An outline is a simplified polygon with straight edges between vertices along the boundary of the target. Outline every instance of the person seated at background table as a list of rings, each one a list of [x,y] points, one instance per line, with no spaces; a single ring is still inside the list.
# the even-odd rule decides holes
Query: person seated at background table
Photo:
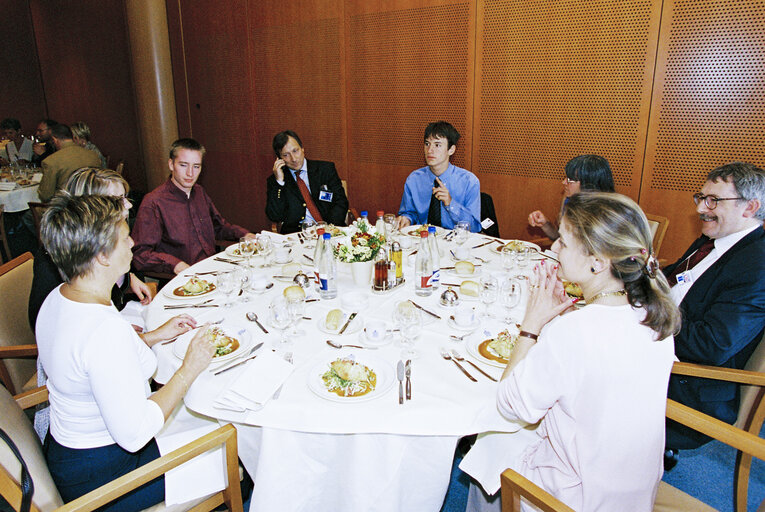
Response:
[[[273,138],[272,145],[276,158],[272,168],[273,174],[267,178],[266,216],[273,222],[281,222],[281,233],[286,234],[300,231],[302,221],[306,219],[344,226],[349,204],[346,194],[333,162],[306,159],[303,144],[297,133],[291,130],[278,132]]]
[[[51,138],[51,128],[58,124],[55,120],[49,119],[43,119],[38,124],[35,134],[37,141],[33,146],[32,164],[36,166],[41,166],[42,161],[55,152],[56,150],[55,146]]]
[[[17,119],[11,118],[5,118],[0,123],[0,130],[2,130],[2,138],[10,141],[0,153],[0,165],[7,165],[16,162],[23,165],[31,161],[33,153],[33,145],[32,140],[24,137],[21,133],[21,124]]]
[[[584,154],[576,157],[568,161],[565,167],[565,176],[562,182],[564,196],[562,206],[566,203],[569,197],[581,191],[591,191],[614,192],[615,188],[609,162],[603,157],[592,154]],[[558,229],[541,211],[537,210],[529,214],[528,220],[529,226],[541,228],[548,237],[554,241],[559,237]]]
[[[205,149],[196,139],[182,138],[172,144],[168,162],[170,176],[167,181],[145,196],[139,208],[133,228],[134,248],[134,265],[137,270],[178,274],[190,266],[216,253],[215,239],[238,240],[242,237],[255,237],[247,229],[227,222],[220,214],[202,186],[196,183],[201,173]]]
[[[53,199],[42,220],[41,239],[66,281],[46,298],[40,311],[37,328],[39,356],[47,376],[51,417],[50,430],[44,445],[44,453],[53,479],[64,501],[68,502],[158,457],[159,452],[154,438],[195,379],[212,359],[214,348],[202,328],[193,338],[180,368],[160,391],[150,394],[149,380],[156,370],[157,360],[149,346],[184,333],[196,326],[194,319],[184,314],[173,318],[141,339],[110,302],[111,290],[115,281],[129,271],[132,243],[125,218],[123,199],[103,196],[73,196],[61,191]],[[162,476],[100,510],[140,510],[164,500],[164,480]]]
[[[481,232],[480,215],[480,182],[474,174],[451,163],[450,159],[456,150],[460,134],[449,122],[439,121],[428,124],[424,133],[424,154],[427,165],[412,172],[407,178],[396,222],[397,229],[414,224],[429,224],[451,229],[460,221],[469,222],[471,232]]]
[[[661,477],[667,385],[674,359],[672,335],[679,329],[681,316],[669,295],[669,287],[652,250],[652,237],[645,215],[633,200],[616,193],[585,192],[572,196],[564,208],[559,237],[552,248],[558,253],[560,268],[549,262],[536,266],[519,337],[497,390],[497,407],[506,418],[531,423],[542,420],[537,429],[480,437],[460,467],[471,474],[480,473],[481,456],[497,464],[484,486],[493,494],[499,487],[499,475],[504,468],[512,467],[577,511],[604,510],[650,510]],[[569,312],[573,302],[565,294],[560,277],[580,284],[587,306]],[[483,502],[480,491],[472,485],[468,509]],[[493,505],[499,510],[499,499]]]
[[[126,197],[130,187],[121,175],[110,169],[84,168],[74,172],[67,183],[66,189],[72,196],[95,195],[101,195],[122,198],[125,217],[132,205]],[[30,325],[34,332],[39,310],[48,294],[63,282],[63,278],[44,247],[40,247],[35,255],[33,267],[33,277],[28,306],[28,313]],[[148,304],[152,297],[149,288],[133,272],[120,277],[114,285],[111,294],[112,302],[118,310],[122,310],[128,302],[127,293],[128,289],[144,304]]]
[[[57,124],[50,129],[51,137],[56,148],[56,152],[43,160],[42,165],[42,171],[43,175],[38,188],[38,195],[43,202],[49,201],[55,192],[64,188],[71,174],[78,169],[85,167],[100,167],[100,160],[95,153],[79,146],[74,143],[71,129],[66,124]]]
[[[733,162],[710,171],[700,193],[693,196],[701,223],[701,235],[677,261],[663,269],[672,288],[671,294],[683,314],[683,324],[675,339],[675,352],[681,361],[742,370],[762,338],[765,327],[765,231],[762,226],[765,215],[765,171],[749,163]],[[731,424],[736,421],[739,408],[739,385],[729,382],[677,375],[670,377],[668,397]],[[712,439],[673,421],[667,421],[665,464],[670,470],[677,461],[678,450],[696,448]]]
[[[81,122],[76,122],[71,125],[71,129],[73,134],[73,139],[74,143],[88,150],[95,152],[101,161],[101,168],[106,168],[107,164],[106,159],[99,149],[90,139],[91,135],[91,131],[88,125],[80,121]]]

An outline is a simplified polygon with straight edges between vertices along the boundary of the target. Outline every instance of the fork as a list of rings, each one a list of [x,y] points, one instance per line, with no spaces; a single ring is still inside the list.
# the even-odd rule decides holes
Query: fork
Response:
[[[482,374],[489,379],[495,382],[498,380],[487,373],[471,361],[461,356],[459,352],[453,349],[450,352],[452,357],[458,361],[465,361]]]
[[[478,381],[455,359],[451,356],[447,350],[441,347],[440,351],[440,355],[446,360],[451,360],[473,383]]]
[[[177,340],[180,336],[181,335],[179,335],[172,338],[161,343],[159,344],[164,345],[169,344]],[[216,325],[221,323],[225,320],[222,318],[218,320],[213,322],[210,322],[207,324],[212,325]]]

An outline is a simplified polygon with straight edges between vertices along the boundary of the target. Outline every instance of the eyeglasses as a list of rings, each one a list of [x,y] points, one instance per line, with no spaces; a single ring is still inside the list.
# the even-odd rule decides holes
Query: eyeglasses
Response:
[[[706,207],[710,210],[714,210],[716,208],[718,201],[737,200],[744,200],[745,198],[741,197],[723,198],[719,198],[714,196],[708,195],[704,195],[700,193],[693,194],[693,200],[696,205],[698,205],[703,201]]]
[[[577,180],[571,179],[566,176],[563,181],[567,184],[571,184],[579,182],[581,180]]]

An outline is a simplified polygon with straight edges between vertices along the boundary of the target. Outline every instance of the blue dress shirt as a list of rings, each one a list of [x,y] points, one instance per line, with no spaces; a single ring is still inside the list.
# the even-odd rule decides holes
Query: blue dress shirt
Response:
[[[469,222],[471,232],[481,232],[480,215],[480,184],[478,178],[471,172],[450,164],[446,171],[438,177],[448,190],[452,199],[450,205],[446,207],[441,201],[441,223],[443,228],[452,229],[460,220]],[[406,180],[404,192],[398,214],[409,218],[412,224],[426,224],[432,193],[433,183],[436,176],[427,166],[412,172]]]

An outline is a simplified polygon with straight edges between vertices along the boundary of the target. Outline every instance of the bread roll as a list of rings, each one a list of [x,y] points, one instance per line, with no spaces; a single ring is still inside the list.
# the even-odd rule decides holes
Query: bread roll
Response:
[[[326,327],[330,330],[335,330],[339,328],[343,318],[343,314],[342,310],[338,309],[333,309],[327,314],[325,322]]]
[[[462,282],[460,286],[460,292],[468,296],[478,297],[480,288],[478,283],[474,281],[468,280]]]
[[[468,261],[457,261],[454,266],[457,274],[464,275],[472,275],[475,271],[475,265]]]
[[[302,287],[295,285],[286,287],[283,294],[288,300],[300,300],[304,299],[306,295],[304,290]]]

